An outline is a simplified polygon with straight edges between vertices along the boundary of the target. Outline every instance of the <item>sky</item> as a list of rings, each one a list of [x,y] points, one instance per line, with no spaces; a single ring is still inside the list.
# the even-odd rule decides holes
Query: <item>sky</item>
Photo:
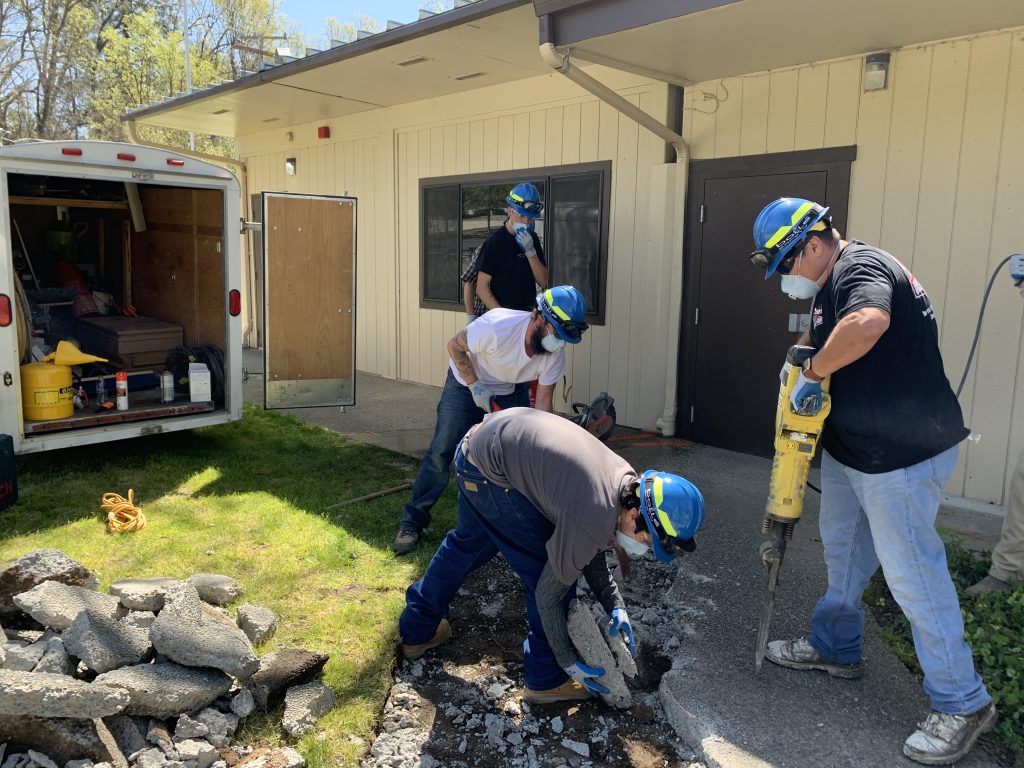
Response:
[[[389,19],[405,23],[417,20],[419,9],[427,4],[427,0],[334,0],[328,3],[321,0],[280,0],[279,12],[288,17],[301,22],[303,34],[315,36],[321,32],[323,20],[328,16],[332,16],[342,23],[352,23],[358,14],[364,14],[378,20],[383,24]]]

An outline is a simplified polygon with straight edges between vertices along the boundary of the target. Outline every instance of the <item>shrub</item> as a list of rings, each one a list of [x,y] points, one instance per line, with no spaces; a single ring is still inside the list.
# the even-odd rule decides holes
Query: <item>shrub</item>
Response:
[[[967,640],[972,649],[976,667],[999,711],[999,722],[985,740],[1009,765],[1024,767],[1024,639],[1024,586],[1019,585],[1008,591],[991,593],[975,598],[965,594],[964,589],[987,575],[989,564],[988,555],[979,557],[964,547],[959,540],[953,539],[946,544],[948,566],[959,595]],[[913,671],[921,673],[915,654],[909,624],[887,588],[882,575],[878,572],[865,594],[865,601],[883,630],[882,634],[899,658]]]

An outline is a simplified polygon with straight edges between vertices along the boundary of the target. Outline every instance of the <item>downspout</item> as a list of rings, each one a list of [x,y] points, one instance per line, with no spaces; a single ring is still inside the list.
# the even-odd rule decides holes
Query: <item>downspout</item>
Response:
[[[678,408],[677,401],[677,376],[679,345],[681,332],[683,248],[685,201],[690,153],[688,145],[682,136],[669,129],[655,118],[600,82],[572,65],[568,54],[560,53],[551,41],[540,44],[540,54],[543,61],[556,71],[659,137],[674,148],[677,164],[676,197],[679,214],[674,232],[670,270],[669,327],[678,333],[674,343],[668,344],[665,389],[665,408],[661,417],[656,420],[656,425],[665,437],[674,435]]]
[[[126,118],[124,122],[129,142],[136,145],[175,152],[213,163],[230,166],[236,170],[239,177],[241,194],[242,198],[240,202],[243,212],[248,201],[247,180],[247,172],[245,162],[229,157],[188,150],[161,143],[142,140],[138,136],[134,119]],[[247,296],[248,312],[248,326],[243,332],[243,336],[253,340],[256,334],[255,292],[250,285],[243,295]],[[249,267],[251,272],[253,266],[250,252]],[[249,282],[248,275],[245,282]]]

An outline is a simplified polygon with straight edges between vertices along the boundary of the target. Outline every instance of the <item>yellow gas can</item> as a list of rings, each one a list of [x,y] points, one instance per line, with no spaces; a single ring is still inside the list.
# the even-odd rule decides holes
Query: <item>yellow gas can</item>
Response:
[[[23,413],[25,420],[45,420],[71,417],[74,413],[72,376],[70,367],[49,362],[38,362],[20,366]]]

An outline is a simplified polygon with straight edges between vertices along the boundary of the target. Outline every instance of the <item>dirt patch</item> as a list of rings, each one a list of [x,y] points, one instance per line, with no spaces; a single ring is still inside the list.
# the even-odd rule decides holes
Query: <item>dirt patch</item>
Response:
[[[667,723],[656,691],[661,675],[671,667],[671,659],[660,651],[666,646],[656,627],[645,627],[643,617],[649,596],[664,594],[665,584],[673,579],[677,568],[650,561],[634,564],[631,580],[622,587],[640,643],[638,688],[633,690],[634,707],[620,711],[597,700],[537,706],[522,703],[522,643],[526,633],[525,591],[500,556],[471,576],[453,603],[449,617],[453,630],[452,640],[415,662],[399,661],[396,666],[395,683],[382,716],[381,732],[363,763],[364,768],[411,766],[498,768],[635,766],[639,768],[691,768],[702,765]],[[592,601],[588,593],[579,598]]]

